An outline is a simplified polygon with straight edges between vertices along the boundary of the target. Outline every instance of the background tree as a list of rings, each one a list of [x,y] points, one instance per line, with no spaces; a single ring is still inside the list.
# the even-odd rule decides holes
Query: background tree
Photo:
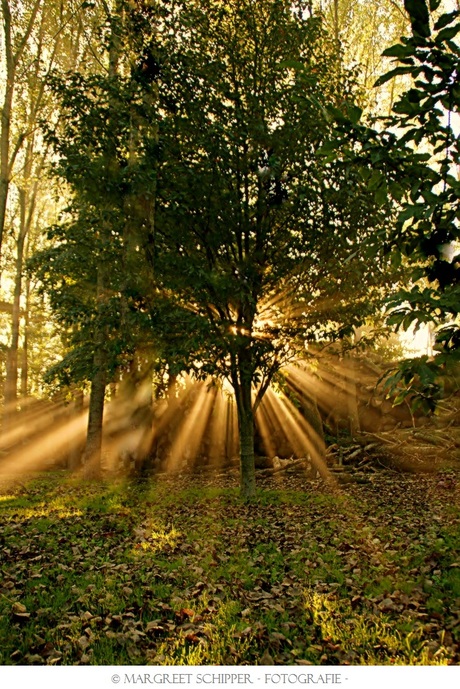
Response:
[[[416,403],[433,410],[442,388],[439,376],[456,365],[459,356],[460,332],[458,323],[460,299],[459,284],[460,266],[458,252],[459,230],[459,144],[453,128],[454,118],[458,116],[459,96],[458,78],[460,63],[460,50],[454,39],[460,31],[459,10],[439,15],[440,0],[421,1],[405,0],[405,8],[411,23],[412,35],[401,39],[400,43],[386,50],[384,54],[394,59],[397,66],[377,80],[377,85],[385,83],[397,74],[411,77],[412,83],[396,102],[391,117],[379,120],[379,130],[340,117],[336,119],[337,127],[335,139],[329,143],[327,150],[342,150],[346,142],[360,142],[360,155],[356,156],[356,148],[350,148],[349,159],[354,168],[362,164],[361,176],[368,180],[369,188],[377,197],[390,194],[399,206],[398,220],[387,247],[395,264],[403,263],[409,273],[405,287],[394,293],[389,302],[391,324],[406,329],[428,323],[436,329],[435,349],[439,354],[431,360],[425,355],[402,363],[388,380],[389,393],[400,392],[397,401],[401,402],[410,394],[416,394]],[[369,163],[373,163],[374,171],[369,175]]]
[[[28,307],[34,298],[32,281],[24,279],[24,266],[30,247],[36,244],[42,228],[41,221],[46,224],[53,220],[53,199],[44,174],[48,153],[39,128],[39,118],[53,121],[58,115],[57,103],[45,88],[46,75],[54,68],[73,69],[83,60],[89,69],[93,64],[88,46],[91,37],[93,13],[88,11],[87,3],[71,2],[66,4],[34,2],[17,3],[6,0],[2,4],[2,19],[4,38],[4,50],[1,56],[6,77],[4,84],[1,141],[2,151],[0,207],[0,237],[3,241],[3,307],[10,317],[3,317],[6,355],[4,394],[4,425],[13,419],[17,407],[18,381],[18,368],[21,367],[21,393],[26,395],[28,390],[29,352],[29,337],[33,330]],[[87,21],[84,28],[82,18],[84,13]],[[21,319],[23,326],[21,339]]]
[[[402,0],[376,0],[370,3],[363,0],[319,0],[314,6],[319,7],[324,15],[327,28],[341,50],[341,61],[346,69],[354,68],[359,88],[356,93],[356,102],[368,113],[389,113],[395,99],[404,87],[404,77],[397,75],[387,83],[373,89],[375,81],[388,67],[389,59],[382,54],[385,48],[393,44],[403,34],[408,31],[409,21],[404,9]]]
[[[459,252],[460,186],[458,175],[460,160],[459,138],[454,131],[454,119],[459,116],[460,92],[458,78],[460,67],[460,48],[455,40],[460,31],[459,10],[446,13],[435,19],[429,16],[441,5],[438,0],[416,3],[406,0],[405,5],[411,21],[412,35],[386,52],[400,63],[395,69],[408,71],[413,80],[412,85],[395,104],[394,113],[388,123],[392,127],[397,126],[403,133],[396,144],[406,153],[412,149],[426,151],[426,166],[415,175],[410,175],[407,182],[411,187],[399,218],[396,245],[412,266],[412,285],[395,296],[390,305],[392,309],[391,322],[406,329],[413,324],[417,328],[423,323],[431,323],[435,328],[435,348],[439,354],[431,362],[425,357],[405,364],[389,382],[394,387],[404,382],[403,396],[411,389],[413,383],[419,384],[423,400],[431,407],[439,392],[439,373],[456,365],[460,357],[460,256]]]
[[[53,246],[35,257],[33,263],[58,318],[67,331],[67,356],[49,373],[65,383],[90,381],[91,388],[85,457],[97,473],[100,461],[105,390],[120,367],[128,368],[132,359],[143,299],[139,292],[143,269],[139,265],[139,247],[135,240],[135,222],[142,218],[148,225],[152,200],[151,176],[143,163],[144,149],[155,135],[155,118],[152,80],[144,69],[144,42],[150,40],[149,33],[136,37],[139,54],[131,61],[132,48],[127,47],[135,29],[151,30],[149,12],[131,11],[121,1],[107,16],[106,51],[106,74],[88,76],[78,73],[53,77],[51,84],[60,104],[62,118],[53,126],[48,126],[46,138],[59,157],[54,174],[67,184],[74,197],[62,218],[48,234]],[[142,179],[141,193],[136,191]]]

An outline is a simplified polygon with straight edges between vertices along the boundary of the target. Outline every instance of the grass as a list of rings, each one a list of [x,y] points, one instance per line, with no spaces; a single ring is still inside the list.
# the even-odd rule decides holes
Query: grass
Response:
[[[449,510],[445,510],[446,496],[437,490],[436,477],[394,477],[383,472],[368,486],[347,486],[347,492],[331,493],[322,484],[261,490],[254,505],[241,504],[236,488],[208,486],[192,481],[79,483],[60,473],[43,475],[0,497],[0,547],[2,579],[0,586],[0,664],[152,664],[173,665],[296,664],[457,664],[460,647],[460,513],[457,493],[448,496]]]

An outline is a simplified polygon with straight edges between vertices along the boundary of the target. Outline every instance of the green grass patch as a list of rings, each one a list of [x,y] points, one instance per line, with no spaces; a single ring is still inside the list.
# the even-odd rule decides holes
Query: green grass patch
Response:
[[[302,660],[315,664],[447,664],[459,661],[460,573],[458,511],[451,511],[446,520],[441,501],[433,501],[422,512],[414,509],[420,497],[414,481],[414,503],[396,486],[388,488],[383,502],[381,486],[366,488],[368,493],[332,495],[325,490],[261,490],[254,505],[241,503],[237,490],[158,482],[80,483],[61,474],[39,477],[0,499],[0,552],[2,559],[2,580],[0,584],[0,663],[5,664],[178,664],[295,664]]]

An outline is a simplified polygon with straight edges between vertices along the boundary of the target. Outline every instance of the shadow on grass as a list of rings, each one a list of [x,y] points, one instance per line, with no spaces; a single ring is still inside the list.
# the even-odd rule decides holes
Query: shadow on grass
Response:
[[[154,479],[150,481],[84,482],[48,474],[26,485],[24,493],[0,501],[0,546],[3,579],[0,585],[0,662],[4,664],[201,664],[205,665],[270,664],[444,664],[458,661],[455,616],[451,603],[459,583],[454,560],[459,538],[440,518],[425,532],[420,518],[411,525],[409,505],[406,521],[396,522],[390,494],[385,511],[370,493],[353,500],[309,490],[259,492],[256,504],[246,505],[239,500],[237,489],[199,487]],[[367,511],[377,521],[359,526],[357,507]]]

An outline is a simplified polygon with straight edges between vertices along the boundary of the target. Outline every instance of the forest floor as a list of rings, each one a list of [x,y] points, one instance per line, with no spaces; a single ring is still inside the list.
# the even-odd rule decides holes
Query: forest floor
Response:
[[[63,471],[46,472],[0,488],[0,664],[77,664],[230,665],[459,664],[460,656],[460,474],[451,466],[432,473],[399,473],[392,468],[361,462],[364,468],[347,480],[308,480],[301,471],[259,472],[257,502],[245,505],[239,498],[237,470],[154,477],[147,481],[80,482]]]

